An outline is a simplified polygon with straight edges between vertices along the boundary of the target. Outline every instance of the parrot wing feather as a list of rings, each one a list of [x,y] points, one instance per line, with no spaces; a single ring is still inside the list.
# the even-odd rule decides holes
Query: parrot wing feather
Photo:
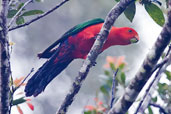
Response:
[[[52,55],[55,50],[56,49],[52,50],[54,48],[59,44],[65,41],[68,37],[76,34],[81,31],[87,27],[89,27],[89,26],[101,23],[105,22],[104,21],[104,20],[100,18],[96,18],[91,20],[90,20],[82,23],[75,26],[69,30],[63,35],[62,36],[61,38],[56,41],[41,53],[38,54],[38,57],[41,58],[48,58]]]

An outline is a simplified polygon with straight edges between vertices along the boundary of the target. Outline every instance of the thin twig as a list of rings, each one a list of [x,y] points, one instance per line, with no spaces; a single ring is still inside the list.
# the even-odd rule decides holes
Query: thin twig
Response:
[[[148,95],[151,88],[155,82],[158,76],[162,74],[165,70],[165,68],[170,64],[171,60],[171,55],[167,55],[169,56],[167,57],[162,61],[166,61],[165,64],[162,64],[156,74],[154,78],[150,84],[149,84],[148,88],[147,88],[145,93],[138,106],[135,113],[133,114],[136,114],[140,111],[141,107],[147,96]],[[166,64],[168,65],[167,66],[166,65],[164,69],[164,65]],[[170,50],[169,51],[170,53]],[[167,64],[167,63],[168,63],[169,64]]]
[[[115,99],[115,81],[117,74],[119,70],[119,69],[118,67],[114,73],[113,78],[112,91],[111,101],[110,108],[114,107],[113,106],[113,103]]]
[[[46,12],[31,20],[23,24],[10,28],[9,31],[10,31],[23,27],[27,26],[36,21],[42,18],[51,13],[57,9],[61,6],[68,1],[70,0],[63,0],[62,2],[58,4],[53,8]]]
[[[13,82],[13,78],[11,74],[10,78],[11,76],[11,81],[10,79],[11,85],[10,95],[9,104],[9,114],[11,114],[11,111],[13,99],[13,95],[15,88],[14,90]]]
[[[11,4],[15,1],[14,0],[10,0],[8,5],[10,8]]]
[[[163,63],[164,65],[167,61],[167,59],[165,58],[161,61],[163,62],[161,62],[154,67],[152,71],[152,74],[159,68],[162,66],[163,66]],[[171,48],[171,44],[168,46],[169,48],[165,56],[165,57],[168,56],[169,52],[170,54]]]
[[[167,113],[162,106],[158,105],[159,104],[150,103],[149,105],[160,109],[158,110],[160,111],[164,114],[168,114]]]
[[[168,58],[164,58],[161,62],[156,65],[152,71],[152,75],[158,68],[161,68],[168,60]]]
[[[17,89],[24,83],[26,79],[30,76],[33,71],[34,73],[34,68],[32,68],[28,75],[23,79],[23,81],[15,88]]]
[[[10,104],[9,108],[9,114],[11,114],[12,102],[13,102],[14,94],[17,89],[21,87],[21,86],[25,81],[31,74],[34,70],[34,68],[32,68],[28,75],[24,78],[22,82],[16,87],[13,86],[13,78],[11,76],[12,81],[11,79],[12,86],[11,84],[12,88],[12,89],[10,93],[11,96],[9,97],[11,97],[10,102],[9,106]]]
[[[171,42],[169,45],[169,48],[165,56],[168,56],[171,50]]]
[[[18,19],[18,17],[21,12],[26,6],[32,2],[34,1],[32,0],[27,0],[29,1],[25,2],[23,6],[19,9],[17,13],[13,16],[8,25],[8,28],[10,28],[16,19],[17,17]]]

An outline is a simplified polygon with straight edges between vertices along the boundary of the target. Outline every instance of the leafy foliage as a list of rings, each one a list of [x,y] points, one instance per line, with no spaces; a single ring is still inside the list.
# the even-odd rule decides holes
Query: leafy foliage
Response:
[[[170,82],[171,80],[171,71],[166,70],[165,73],[167,76],[167,78]]]
[[[130,22],[132,22],[135,15],[136,9],[135,2],[132,2],[126,9],[124,12],[124,13],[127,18],[127,20],[128,18]]]
[[[125,67],[126,63],[124,61],[124,57],[120,56],[122,57],[115,58],[117,57],[112,57],[108,56],[107,59],[107,64],[104,65],[105,68],[111,68],[107,70],[108,69],[104,70],[104,73],[106,77],[103,79],[105,79],[105,83],[100,87],[100,91],[106,96],[108,96],[108,100],[110,99],[110,95],[112,87],[113,79],[113,75],[115,74],[112,72],[117,70],[115,69],[119,69],[118,73],[117,71],[116,82],[116,86],[118,86],[118,84],[119,84],[124,87],[125,87],[126,81],[126,76],[124,72]]]
[[[86,111],[84,111],[84,114],[102,114],[106,111],[106,107],[104,105],[102,101],[101,101],[97,98],[94,99],[95,103],[95,106],[89,105],[85,106]]]
[[[140,0],[139,3],[143,5],[144,5],[145,9],[150,16],[158,25],[163,26],[165,22],[164,14],[163,13],[161,9],[156,5],[154,4],[158,4],[160,6],[163,4],[158,0]],[[127,19],[131,22],[133,21],[136,11],[136,6],[135,2],[138,2],[136,1],[132,2],[125,10],[124,13]],[[166,5],[168,8],[168,0],[166,0]],[[118,2],[121,0],[116,0],[114,1]]]
[[[24,16],[19,16],[16,20],[16,24],[19,25],[24,23],[25,21],[23,17]]]
[[[156,97],[158,96],[152,98],[153,103],[154,102],[157,102],[158,98]]]
[[[26,85],[25,84],[23,81],[25,78],[25,77],[16,78],[14,81],[11,76],[10,86],[11,84],[11,88],[10,103],[10,108],[14,106],[16,106],[19,113],[22,114],[23,114],[23,112],[20,106],[20,105],[24,104],[28,104],[26,105],[32,110],[34,110],[34,107],[30,101],[32,100],[30,99],[26,99],[25,96],[24,98],[22,94],[25,94],[22,92],[16,93],[17,92],[16,91],[20,90],[21,87]],[[16,99],[13,98],[16,96],[19,96],[20,95],[20,97]],[[16,92],[15,96],[14,96],[14,92],[15,94]]]
[[[17,10],[18,10],[23,7],[24,3],[20,3],[17,8]]]
[[[112,90],[113,89],[115,89],[115,94],[120,91],[118,87],[121,87],[126,88],[126,75],[125,73],[126,63],[123,56],[117,57],[112,57],[108,56],[106,59],[107,63],[104,66],[104,76],[102,85],[101,85],[96,97],[100,96],[100,98],[103,98],[104,104],[103,102],[103,106],[107,109],[105,111],[109,109],[110,109],[110,103],[112,96],[111,94]],[[171,103],[171,87],[169,84],[165,83],[158,83],[157,91],[158,95],[156,96],[152,96],[152,98],[150,102],[151,103],[157,104],[160,101],[157,99],[162,99],[165,103],[166,107],[169,107]],[[107,112],[98,112],[95,107],[97,107],[97,103],[96,102],[96,106],[88,105],[89,106],[85,108],[88,109],[84,111],[84,114],[104,114]],[[119,70],[116,76],[115,83],[115,88],[113,88],[112,89],[113,79],[113,75],[114,75],[113,71],[117,71],[115,70],[119,68]],[[147,114],[154,114],[153,110],[153,106],[149,105],[147,109],[145,110],[149,113]],[[170,78],[170,71],[166,70],[165,72],[165,76],[166,74],[168,81]],[[116,103],[116,102],[119,98],[118,99],[116,95],[115,96],[114,103]],[[128,111],[127,114],[129,114]],[[101,97],[102,95],[103,97]],[[138,99],[137,101],[139,101]]]
[[[148,111],[149,113],[147,114],[153,114],[153,112],[150,106],[148,107]]]
[[[119,2],[121,0],[116,0],[114,1]]]
[[[110,102],[112,95],[111,97],[111,93],[112,89],[115,89],[116,93],[118,91],[117,87],[120,86],[125,87],[126,80],[126,76],[124,72],[124,71],[126,64],[124,60],[124,57],[122,56],[118,57],[114,57],[108,56],[106,60],[107,62],[104,66],[105,70],[104,71],[104,76],[103,80],[104,82],[100,87],[100,91],[97,92],[97,99],[98,99],[98,95],[102,94],[104,99],[102,100],[105,100],[106,106],[104,103],[100,103],[103,104],[103,109],[106,109],[102,111],[97,111],[97,109],[92,107],[96,107],[95,106],[90,105],[86,106],[86,109],[89,109],[85,111],[84,114],[104,114],[107,108],[108,110],[110,106],[110,105],[109,101]],[[117,72],[115,84],[117,86],[114,88],[112,88],[113,80],[114,70],[115,72],[117,68],[118,69],[120,70]],[[98,106],[97,104],[99,103],[96,103],[96,106],[97,107]],[[95,111],[91,109],[96,109]],[[116,102],[116,100],[113,101]],[[116,94],[115,92],[114,94]],[[118,99],[117,97],[116,99]]]
[[[152,3],[146,3],[145,6],[145,8],[148,13],[155,22],[161,26],[164,26],[162,25],[166,22],[165,21],[163,13],[160,8],[156,5]]]
[[[6,17],[11,18],[19,11],[17,10],[11,9],[13,10],[9,10],[8,12],[8,16]]]
[[[25,18],[24,20],[25,16],[31,16],[44,13],[42,10],[38,10],[34,9],[35,10],[26,10],[24,7],[18,15],[17,14],[16,23],[18,25],[26,23],[25,22]],[[22,2],[17,3],[19,4],[11,4],[11,9],[8,10],[8,14],[7,18],[13,18],[19,11],[23,6],[25,4]],[[36,0],[38,1],[40,0]]]
[[[36,0],[34,1],[41,2],[41,0],[40,0]]]
[[[42,14],[44,12],[41,10],[30,10],[25,12],[21,15],[24,16],[29,16],[38,14]]]
[[[13,100],[12,105],[16,105],[21,104],[27,101],[27,100],[24,99],[24,97],[21,97],[21,98]]]

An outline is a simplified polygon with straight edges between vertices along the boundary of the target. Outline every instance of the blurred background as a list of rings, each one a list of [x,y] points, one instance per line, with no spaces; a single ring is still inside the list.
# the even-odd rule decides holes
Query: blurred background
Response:
[[[11,42],[15,43],[12,50],[11,60],[12,74],[14,78],[24,76],[26,76],[33,67],[36,71],[46,60],[40,59],[37,58],[37,54],[45,49],[54,42],[58,39],[68,30],[72,27],[78,24],[87,20],[99,17],[104,19],[110,10],[116,3],[114,0],[71,0],[65,4],[61,7],[49,15],[30,25],[10,32],[9,37]],[[84,106],[89,104],[93,104],[96,93],[100,86],[101,82],[100,77],[104,74],[104,70],[103,66],[106,62],[106,56],[124,56],[127,64],[126,75],[128,80],[134,77],[138,69],[141,65],[144,58],[159,34],[162,28],[156,24],[147,13],[142,5],[138,4],[136,6],[136,13],[132,23],[122,14],[117,20],[113,26],[122,27],[126,26],[134,28],[139,34],[140,40],[137,44],[126,46],[115,46],[110,48],[97,57],[97,65],[91,69],[86,80],[85,80],[79,93],[76,97],[73,103],[68,110],[68,114],[81,114],[84,110]],[[65,96],[69,90],[72,83],[77,75],[80,68],[84,60],[74,60],[68,67],[46,87],[45,91],[35,98],[31,97],[35,109],[36,110],[32,111],[27,107],[25,105],[21,106],[23,108],[24,114],[54,114],[62,102]],[[32,9],[40,9],[45,12],[60,2],[62,0],[45,0],[40,3],[36,2],[29,5],[25,8]],[[12,114],[17,113],[15,108],[12,108]],[[27,21],[37,16],[30,16],[32,17],[26,18]]]

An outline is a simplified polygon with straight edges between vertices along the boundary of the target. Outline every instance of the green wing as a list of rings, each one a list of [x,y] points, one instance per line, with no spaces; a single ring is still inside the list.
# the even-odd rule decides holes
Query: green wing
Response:
[[[61,35],[63,36],[51,45],[42,53],[41,54],[43,55],[49,52],[50,52],[51,48],[52,49],[60,43],[64,42],[68,37],[76,34],[81,31],[87,27],[89,27],[89,26],[101,23],[105,22],[104,21],[104,20],[100,18],[95,18],[95,19],[84,22],[75,26],[69,30],[63,35]]]
[[[89,27],[89,26],[101,23],[105,22],[104,21],[104,20],[100,18],[95,18],[97,19],[90,20],[77,25],[72,28],[64,34],[61,38],[61,39],[58,40],[63,41],[70,36],[74,35],[75,34],[76,34],[81,31],[87,27]]]

